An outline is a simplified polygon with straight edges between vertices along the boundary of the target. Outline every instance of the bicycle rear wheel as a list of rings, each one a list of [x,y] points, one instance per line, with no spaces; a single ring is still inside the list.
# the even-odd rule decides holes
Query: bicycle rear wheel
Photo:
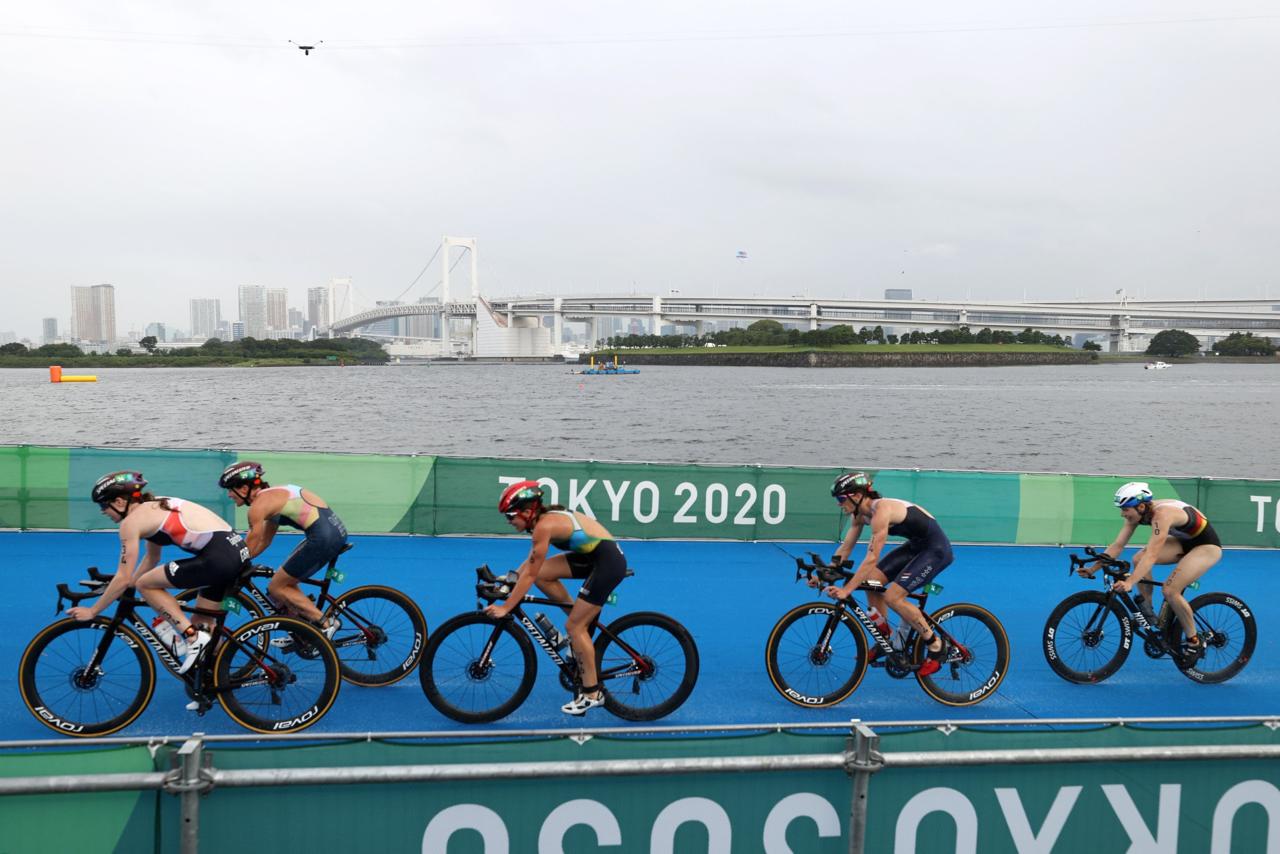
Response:
[[[90,670],[89,663],[110,627],[110,620],[100,618],[85,622],[63,619],[45,628],[29,643],[21,658],[19,673],[22,699],[27,708],[42,724],[62,734],[77,737],[105,736],[123,729],[135,720],[149,704],[155,685],[155,665],[146,645],[132,629],[122,626],[117,629],[101,660]]]
[[[421,659],[427,638],[427,626],[425,618],[415,602],[400,591],[385,586],[369,585],[350,590],[337,598],[325,616],[336,616],[342,624],[331,640],[340,660],[342,677],[353,684],[368,687],[386,686],[399,681],[409,674]]]
[[[788,701],[803,707],[825,707],[840,703],[854,692],[865,675],[867,664],[867,645],[865,636],[849,613],[831,604],[816,602],[796,607],[782,617],[771,631],[766,647],[766,667],[773,686]]]
[[[487,723],[503,718],[521,705],[527,697],[534,683],[537,667],[533,643],[510,619],[496,620],[479,611],[460,615],[444,622],[429,637],[419,667],[422,688],[431,705],[451,719],[465,723]]]
[[[1132,645],[1133,634],[1130,620],[1114,597],[1109,603],[1107,594],[1097,591],[1084,591],[1070,595],[1055,607],[1046,622],[1043,638],[1043,651],[1050,666],[1061,678],[1080,684],[1099,682],[1114,674],[1126,660]]]
[[[1256,645],[1257,633],[1256,623],[1251,610],[1242,600],[1229,594],[1214,592],[1200,595],[1190,602],[1199,637],[1204,645],[1204,654],[1189,667],[1183,663],[1188,659],[1175,655],[1174,660],[1181,672],[1194,681],[1209,684],[1215,684],[1227,681],[1242,670],[1252,656]],[[1171,617],[1165,636],[1167,645],[1174,650],[1185,650],[1185,635],[1180,621]]]
[[[261,733],[285,733],[302,731],[319,721],[332,706],[341,684],[337,654],[321,631],[305,621],[273,616],[253,620],[236,629],[219,647],[213,665],[214,692],[226,713],[242,727]]]
[[[1010,657],[1010,645],[1005,631],[999,620],[987,610],[973,604],[959,603],[935,611],[929,618],[950,638],[946,657],[940,669],[929,675],[916,674],[920,687],[937,701],[952,706],[970,706],[982,701],[995,692],[1007,674]],[[917,638],[915,652],[918,661],[924,661],[927,646],[922,638]]]
[[[666,615],[653,612],[635,612],[618,618],[601,631],[595,642],[596,663],[601,686],[605,693],[605,709],[626,720],[647,721],[659,719],[678,709],[693,691],[699,672],[699,655],[693,638],[681,624]]]

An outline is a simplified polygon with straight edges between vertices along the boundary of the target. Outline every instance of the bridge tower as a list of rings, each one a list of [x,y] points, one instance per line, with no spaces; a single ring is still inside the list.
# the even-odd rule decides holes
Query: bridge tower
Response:
[[[448,306],[449,298],[450,272],[450,248],[456,246],[462,247],[470,250],[470,262],[471,296],[474,301],[479,296],[478,281],[478,262],[475,238],[466,238],[452,237],[447,235],[442,237],[442,279],[441,302],[442,307]]]

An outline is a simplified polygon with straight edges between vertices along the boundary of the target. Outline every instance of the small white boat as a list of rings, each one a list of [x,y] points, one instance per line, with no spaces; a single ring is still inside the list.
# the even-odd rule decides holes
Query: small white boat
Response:
[[[1172,367],[1172,364],[1161,361],[1154,362],[1149,362],[1144,365],[1145,370],[1163,370]]]

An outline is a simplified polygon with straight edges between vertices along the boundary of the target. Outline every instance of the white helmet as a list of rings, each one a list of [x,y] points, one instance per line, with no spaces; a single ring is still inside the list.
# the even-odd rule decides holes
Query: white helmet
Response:
[[[1148,483],[1144,482],[1130,482],[1121,486],[1114,495],[1114,503],[1117,508],[1133,507],[1151,501],[1153,496]]]

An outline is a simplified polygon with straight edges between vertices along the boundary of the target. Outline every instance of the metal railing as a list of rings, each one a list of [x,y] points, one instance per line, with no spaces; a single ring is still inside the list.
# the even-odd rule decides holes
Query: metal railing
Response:
[[[1180,718],[1071,718],[1040,720],[917,721],[727,725],[723,726],[522,730],[306,734],[262,737],[189,735],[182,737],[17,741],[0,742],[0,749],[100,745],[158,745],[182,743],[176,753],[177,767],[169,771],[0,778],[0,795],[63,794],[122,791],[160,791],[180,798],[180,851],[184,854],[199,852],[199,800],[216,789],[429,782],[580,778],[728,773],[761,774],[786,771],[844,771],[852,780],[847,847],[850,854],[864,854],[871,777],[881,769],[1096,762],[1118,760],[1145,761],[1178,761],[1254,759],[1280,760],[1280,745],[1215,745],[1005,749],[881,752],[877,729],[935,728],[947,735],[959,728],[1127,725],[1139,724],[1178,725],[1258,723],[1280,730],[1278,715]],[[507,739],[555,735],[584,740],[600,735],[654,735],[809,730],[848,732],[845,750],[836,753],[752,756],[483,763],[221,770],[214,767],[204,749],[209,743],[415,739]]]

